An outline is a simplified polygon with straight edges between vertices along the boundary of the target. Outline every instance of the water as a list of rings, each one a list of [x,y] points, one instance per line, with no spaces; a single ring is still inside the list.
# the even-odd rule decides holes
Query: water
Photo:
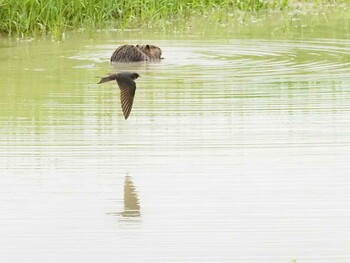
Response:
[[[259,38],[252,37],[248,28],[236,34],[218,33],[170,35],[141,34],[137,32],[97,32],[91,40],[81,33],[69,34],[63,43],[45,41],[11,42],[3,40],[0,46],[0,86],[0,169],[1,175],[0,198],[0,262],[163,262],[175,261],[196,262],[349,262],[350,222],[349,194],[350,142],[350,66],[350,44],[348,32],[339,30],[330,38],[321,28],[308,35],[297,31],[271,38],[271,30],[258,28]],[[162,47],[164,59],[161,63],[109,65],[109,57],[117,46],[126,43],[152,43]],[[97,85],[98,77],[123,70],[135,71],[140,74],[133,108],[129,119],[124,121],[120,107],[119,91],[115,82]]]

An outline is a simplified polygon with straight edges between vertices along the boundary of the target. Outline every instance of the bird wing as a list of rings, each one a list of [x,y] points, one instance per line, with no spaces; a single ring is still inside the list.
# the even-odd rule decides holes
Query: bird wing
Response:
[[[117,78],[117,82],[121,92],[121,105],[123,113],[125,120],[129,117],[133,103],[134,98],[136,89],[136,84],[134,80],[132,78],[122,76],[124,77]]]
[[[97,84],[99,84],[110,81],[115,80],[117,76],[116,74],[112,74],[105,77],[102,77],[99,83]]]

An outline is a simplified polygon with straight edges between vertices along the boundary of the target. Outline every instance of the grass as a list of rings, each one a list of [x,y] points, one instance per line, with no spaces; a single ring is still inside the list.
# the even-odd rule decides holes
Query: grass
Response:
[[[198,17],[208,16],[215,13],[216,19],[224,19],[228,16],[238,12],[254,13],[269,10],[284,10],[292,8],[296,0],[189,0],[187,1],[175,0],[71,0],[0,0],[0,33],[10,36],[16,36],[21,38],[43,34],[49,34],[56,39],[60,39],[62,35],[66,30],[78,29],[92,29],[113,27],[118,28],[155,27],[161,27],[165,24],[170,24]],[[313,0],[314,5],[322,5],[336,2],[329,0]],[[349,0],[335,1],[341,4],[349,4]],[[303,0],[299,0],[298,3],[310,3],[310,1]]]

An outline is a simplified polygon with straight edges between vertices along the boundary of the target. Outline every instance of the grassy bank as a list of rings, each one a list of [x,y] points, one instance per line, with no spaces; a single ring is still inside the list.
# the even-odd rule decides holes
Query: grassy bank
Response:
[[[49,34],[58,40],[64,31],[72,29],[92,29],[114,27],[114,28],[141,27],[161,27],[162,25],[174,23],[197,17],[202,17],[215,12],[218,19],[233,15],[238,12],[247,12],[252,13],[265,11],[282,10],[286,10],[296,8],[300,8],[300,4],[312,2],[315,5],[332,4],[349,4],[350,0],[336,1],[322,1],[318,0],[310,1],[276,0],[193,0],[186,1],[174,0],[123,0],[117,1],[105,0],[22,0],[0,0],[0,32],[6,35],[23,37],[34,36],[40,34]],[[295,6],[299,3],[299,7]]]

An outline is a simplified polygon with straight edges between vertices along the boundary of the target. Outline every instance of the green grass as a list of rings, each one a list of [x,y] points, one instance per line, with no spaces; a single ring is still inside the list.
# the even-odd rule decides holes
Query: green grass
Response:
[[[92,29],[114,27],[114,28],[157,27],[161,27],[166,24],[170,24],[198,17],[209,16],[214,13],[214,16],[218,19],[224,19],[228,16],[238,12],[245,12],[249,13],[260,12],[266,10],[282,10],[292,8],[292,0],[190,0],[186,1],[178,0],[19,0],[0,0],[0,33],[11,36],[26,37],[44,34],[50,34],[54,39],[59,39],[66,30],[77,29]],[[326,3],[335,2],[330,0],[315,0],[311,2],[320,5]],[[342,3],[348,3],[350,0],[336,1]],[[297,3],[309,2],[305,0]]]

